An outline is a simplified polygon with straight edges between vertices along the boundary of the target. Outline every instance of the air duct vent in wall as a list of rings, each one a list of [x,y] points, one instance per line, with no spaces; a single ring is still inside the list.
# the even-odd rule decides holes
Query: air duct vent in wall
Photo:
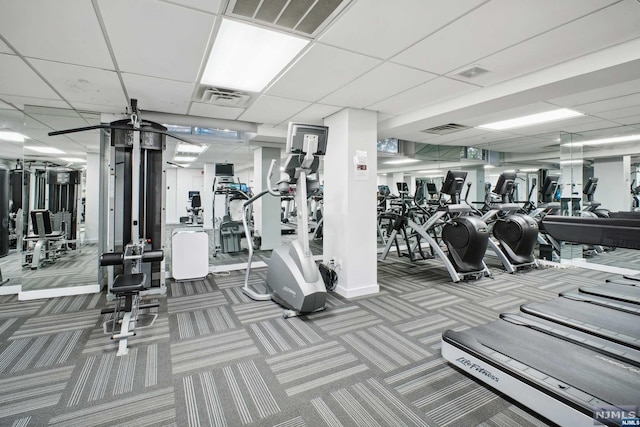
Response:
[[[226,15],[233,16],[257,23],[264,24],[276,28],[284,29],[307,36],[316,34],[342,10],[351,0],[231,0],[226,10]]]
[[[210,87],[203,89],[199,102],[231,107],[245,107],[251,98],[250,94],[245,92],[228,89]]]
[[[450,123],[448,124],[442,125],[422,130],[421,132],[431,134],[441,135],[445,135],[465,130],[471,127],[459,124]]]
[[[469,68],[456,73],[456,75],[469,79],[471,79],[477,77],[481,75],[489,72],[490,71],[479,66],[473,66]]]

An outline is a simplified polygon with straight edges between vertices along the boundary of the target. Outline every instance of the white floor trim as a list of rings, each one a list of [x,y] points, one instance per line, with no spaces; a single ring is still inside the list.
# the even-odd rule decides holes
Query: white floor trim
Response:
[[[18,296],[18,300],[22,301],[46,298],[50,298],[83,294],[96,293],[100,292],[100,284],[94,284],[81,286],[39,290],[23,291],[19,292]]]
[[[21,290],[21,285],[19,284],[15,285],[5,284],[6,285],[0,286],[0,295],[5,295],[18,294]]]
[[[245,262],[243,263],[229,264],[225,265],[221,265],[209,264],[209,272],[214,274],[219,273],[224,273],[233,271],[246,270],[249,263]],[[263,268],[269,267],[264,261],[253,261],[251,267],[252,269]],[[314,261],[323,261],[323,255],[316,255],[313,257]]]
[[[640,271],[626,268],[611,266],[604,265],[590,262],[585,259],[574,259],[569,262],[570,265],[582,268],[615,274],[626,275],[631,275],[640,274]]]
[[[379,293],[380,289],[378,284],[374,284],[370,285],[362,286],[355,288],[351,288],[347,289],[339,285],[336,287],[335,292],[344,297],[348,299],[353,298]]]

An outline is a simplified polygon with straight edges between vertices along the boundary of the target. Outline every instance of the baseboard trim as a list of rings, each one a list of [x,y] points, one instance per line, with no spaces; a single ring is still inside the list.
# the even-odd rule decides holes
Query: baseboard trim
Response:
[[[22,301],[66,296],[96,293],[100,292],[100,285],[96,283],[96,284],[87,285],[72,287],[24,291],[19,292],[18,296],[18,300]]]
[[[380,289],[378,284],[369,285],[352,288],[345,288],[340,285],[336,286],[335,292],[344,297],[348,299],[355,298],[363,296],[375,294],[379,293]]]

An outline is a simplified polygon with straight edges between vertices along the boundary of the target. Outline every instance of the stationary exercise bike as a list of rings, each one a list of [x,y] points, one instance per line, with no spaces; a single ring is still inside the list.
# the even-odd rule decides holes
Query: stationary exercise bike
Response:
[[[267,181],[267,189],[248,200],[244,204],[243,224],[246,236],[250,236],[247,218],[252,204],[268,193],[279,198],[284,194],[289,194],[290,185],[296,185],[295,198],[297,209],[297,238],[288,246],[280,246],[273,250],[268,269],[266,283],[266,293],[259,294],[248,286],[253,254],[253,244],[249,243],[249,258],[244,283],[243,292],[253,300],[273,300],[285,308],[284,318],[324,310],[327,292],[325,284],[309,247],[309,233],[307,199],[308,191],[313,192],[319,189],[319,182],[307,177],[318,172],[319,157],[325,154],[328,131],[328,127],[293,123],[289,124],[286,151],[289,155],[285,164],[284,172],[289,176],[288,180],[280,181],[275,189],[270,186],[275,160],[271,161]]]

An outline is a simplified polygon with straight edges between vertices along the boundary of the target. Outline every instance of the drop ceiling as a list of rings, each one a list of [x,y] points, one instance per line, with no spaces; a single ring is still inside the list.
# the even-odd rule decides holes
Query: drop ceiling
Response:
[[[27,105],[69,109],[86,125],[82,112],[123,113],[130,98],[137,98],[142,110],[225,120],[231,129],[236,121],[256,123],[256,141],[282,141],[288,120],[322,123],[324,118],[346,107],[378,111],[378,135],[438,145],[474,145],[530,157],[549,150],[555,131],[585,132],[600,128],[622,133],[640,129],[640,3],[635,0],[539,0],[527,2],[508,0],[334,0],[330,2],[270,0],[110,0],[18,1],[2,0],[0,19],[0,127],[23,131],[24,124],[15,118]],[[254,94],[244,107],[202,103],[200,79],[222,18],[246,21],[306,36],[311,43],[261,92]],[[451,123],[469,126],[567,106],[586,114],[581,118],[501,132],[473,129],[442,136],[426,135],[422,130]],[[63,146],[70,157],[97,151],[95,137],[70,136],[56,141],[39,141]],[[208,161],[247,161],[248,147],[214,145],[202,157]],[[66,124],[37,117],[44,128],[36,137]],[[458,73],[476,66],[490,71],[468,79]],[[1,141],[0,157],[14,156],[15,148]],[[299,26],[307,16],[316,23]],[[332,10],[312,9],[331,3]]]

